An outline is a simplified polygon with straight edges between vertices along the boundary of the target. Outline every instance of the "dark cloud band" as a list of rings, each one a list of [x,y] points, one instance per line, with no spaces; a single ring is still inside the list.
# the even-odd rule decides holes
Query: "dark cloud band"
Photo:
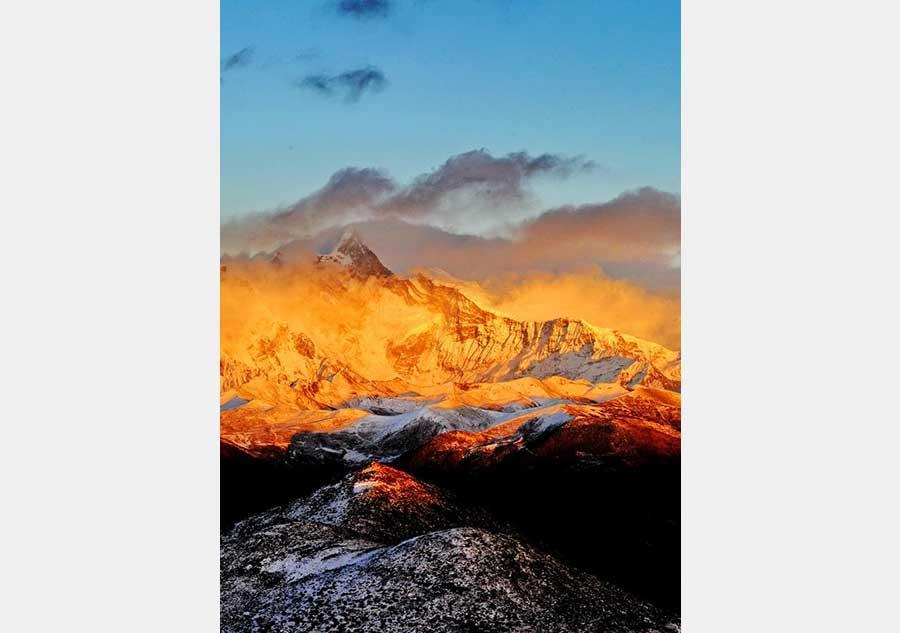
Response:
[[[338,96],[349,102],[357,102],[366,92],[376,92],[385,88],[388,82],[383,72],[375,67],[370,66],[352,70],[335,75],[316,74],[307,76],[294,84],[299,88],[309,90],[325,96]]]
[[[338,14],[358,19],[367,19],[386,18],[391,14],[393,7],[392,3],[388,0],[337,0],[335,7]]]

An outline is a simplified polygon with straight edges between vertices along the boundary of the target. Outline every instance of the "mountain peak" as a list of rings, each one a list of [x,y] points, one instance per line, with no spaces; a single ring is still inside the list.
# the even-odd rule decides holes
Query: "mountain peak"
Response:
[[[393,276],[392,271],[385,267],[378,258],[362,241],[353,227],[348,227],[341,236],[334,248],[328,253],[317,258],[317,264],[324,265],[338,265],[346,269],[352,276],[365,279],[370,276],[383,277]]]
[[[365,247],[359,235],[354,227],[347,227],[342,234],[338,242],[332,251],[337,251],[342,248],[346,248],[351,246],[358,245]]]

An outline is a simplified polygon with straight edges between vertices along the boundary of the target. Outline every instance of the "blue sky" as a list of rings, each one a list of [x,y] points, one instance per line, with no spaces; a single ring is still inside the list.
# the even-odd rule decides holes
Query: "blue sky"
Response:
[[[293,202],[322,186],[335,171],[348,166],[384,168],[401,183],[443,164],[452,155],[484,147],[496,156],[522,150],[535,154],[584,155],[604,168],[563,180],[535,184],[543,206],[607,201],[623,191],[647,185],[678,194],[680,187],[680,4],[668,1],[394,0],[389,16],[360,19],[338,13],[334,0],[221,0],[221,59],[253,46],[250,62],[224,72],[221,87],[221,205],[224,219]],[[382,91],[363,94],[355,104],[299,88],[294,84],[311,75],[332,75],[369,66],[379,69],[389,82]]]

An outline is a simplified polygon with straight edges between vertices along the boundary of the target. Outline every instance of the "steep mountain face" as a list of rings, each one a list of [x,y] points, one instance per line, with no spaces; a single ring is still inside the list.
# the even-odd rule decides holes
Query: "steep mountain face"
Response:
[[[482,309],[456,289],[440,285],[421,275],[409,280],[395,277],[354,234],[345,234],[331,253],[320,257],[312,269],[267,263],[241,268],[229,267],[222,277],[222,343],[221,382],[223,391],[240,389],[255,378],[290,389],[278,401],[313,408],[341,406],[349,398],[366,394],[401,393],[439,384],[507,381],[524,376],[543,378],[556,376],[599,383],[618,383],[630,389],[639,384],[673,390],[680,389],[680,354],[648,341],[579,321],[562,318],[541,322],[519,322]]]
[[[472,382],[504,381],[523,376],[547,377],[558,376],[595,382],[661,383],[670,388],[677,388],[677,381],[668,377],[680,364],[679,355],[658,345],[609,330],[599,329],[583,322],[561,318],[543,322],[522,322],[495,315],[479,307],[456,289],[439,285],[420,275],[401,287],[412,304],[428,306],[434,317],[429,324],[387,343],[387,354],[399,375],[413,382],[431,384],[453,380]]]
[[[371,276],[380,277],[390,277],[394,274],[383,265],[376,255],[367,247],[361,241],[353,229],[348,229],[342,236],[330,253],[318,257],[316,261],[319,266],[336,266],[342,268],[353,277],[364,279]]]

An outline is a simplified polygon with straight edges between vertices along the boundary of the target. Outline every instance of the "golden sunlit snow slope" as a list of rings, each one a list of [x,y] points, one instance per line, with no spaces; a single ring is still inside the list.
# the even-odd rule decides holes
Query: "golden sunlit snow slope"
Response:
[[[353,392],[374,389],[369,383],[397,380],[421,387],[449,382],[495,382],[526,376],[542,378],[557,376],[597,383],[645,384],[677,390],[680,377],[680,354],[653,343],[579,321],[561,319],[539,322],[520,322],[484,311],[455,289],[436,284],[424,277],[405,280],[394,277],[355,278],[335,270],[316,268],[283,269],[261,263],[238,270],[226,270],[222,277],[221,312],[222,389],[234,389],[259,376],[312,399],[326,391]]]

